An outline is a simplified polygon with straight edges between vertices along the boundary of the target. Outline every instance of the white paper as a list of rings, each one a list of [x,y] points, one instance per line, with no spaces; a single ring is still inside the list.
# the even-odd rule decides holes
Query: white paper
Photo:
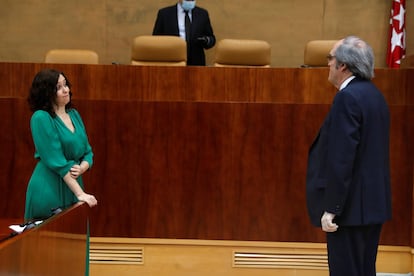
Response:
[[[22,226],[20,225],[10,225],[9,228],[15,232],[20,234],[21,233],[26,229],[27,225]],[[44,221],[42,220],[38,220],[40,221],[35,221],[33,222],[36,226],[42,223]]]

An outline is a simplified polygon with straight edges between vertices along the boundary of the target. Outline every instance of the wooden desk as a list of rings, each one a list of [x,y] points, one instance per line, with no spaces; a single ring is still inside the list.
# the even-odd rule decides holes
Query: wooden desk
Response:
[[[5,241],[0,244],[0,275],[22,275],[61,276],[84,275],[86,266],[86,250],[87,214],[89,207],[85,204],[78,204],[47,220],[35,228],[24,232]]]

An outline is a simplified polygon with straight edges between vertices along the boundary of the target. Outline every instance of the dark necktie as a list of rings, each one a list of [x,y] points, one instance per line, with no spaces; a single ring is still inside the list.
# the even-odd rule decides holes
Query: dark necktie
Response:
[[[186,41],[188,42],[190,41],[190,37],[191,23],[189,16],[188,11],[184,11],[185,13],[185,27]]]

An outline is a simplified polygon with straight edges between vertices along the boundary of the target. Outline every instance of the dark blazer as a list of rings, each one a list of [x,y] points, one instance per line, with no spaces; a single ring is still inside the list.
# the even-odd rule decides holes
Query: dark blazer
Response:
[[[187,45],[187,65],[205,65],[205,56],[204,49],[208,49],[214,46],[216,41],[210,21],[208,11],[196,6],[192,11],[192,19],[190,39],[189,45]],[[177,5],[159,9],[153,31],[153,35],[172,35],[179,36],[177,12]],[[208,37],[208,41],[203,41],[197,40],[202,37]]]
[[[335,222],[339,225],[352,226],[374,224],[380,224],[391,218],[391,197],[389,159],[389,128],[390,121],[388,108],[382,93],[369,81],[355,78],[342,90],[336,94],[330,111],[309,151],[306,187],[308,212],[312,223],[316,226],[320,226],[320,220],[324,211],[336,214]]]

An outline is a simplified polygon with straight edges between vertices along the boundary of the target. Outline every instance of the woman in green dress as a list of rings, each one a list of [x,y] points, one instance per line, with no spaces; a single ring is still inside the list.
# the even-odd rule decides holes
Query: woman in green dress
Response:
[[[48,217],[52,214],[52,210],[56,208],[66,208],[79,201],[85,202],[91,207],[97,205],[97,199],[92,195],[84,192],[82,174],[92,166],[93,158],[93,153],[88,140],[84,124],[79,114],[71,105],[71,96],[70,83],[62,72],[51,69],[45,69],[36,74],[29,94],[28,101],[33,114],[31,118],[30,125],[35,148],[34,156],[38,161],[29,182],[26,193],[25,220],[40,219]]]

